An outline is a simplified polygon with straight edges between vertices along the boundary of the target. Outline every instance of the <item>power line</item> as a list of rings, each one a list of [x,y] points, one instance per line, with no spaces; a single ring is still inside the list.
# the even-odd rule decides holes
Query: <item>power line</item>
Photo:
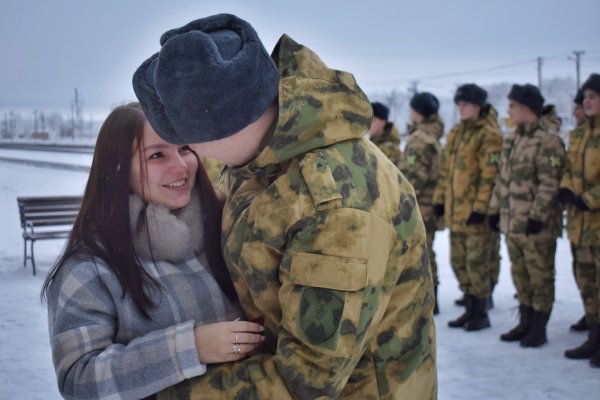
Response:
[[[433,75],[419,78],[415,79],[419,81],[426,80],[435,80],[444,79],[463,76],[466,75],[472,75],[484,73],[497,71],[499,70],[512,68],[517,66],[521,66],[526,64],[530,64],[536,61],[535,59],[530,59],[530,60],[498,65],[490,67],[472,70],[467,71],[447,73],[445,74]]]

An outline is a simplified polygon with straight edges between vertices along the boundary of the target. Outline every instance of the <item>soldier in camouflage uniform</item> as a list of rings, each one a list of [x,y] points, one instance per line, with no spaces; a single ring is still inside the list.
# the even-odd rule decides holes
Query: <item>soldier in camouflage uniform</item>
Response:
[[[486,115],[482,114],[482,110],[486,104],[487,92],[475,84],[466,84],[458,88],[454,99],[459,109],[461,122],[454,126],[449,133],[443,154],[440,178],[434,194],[434,211],[438,216],[445,215],[446,225],[450,228],[451,264],[465,298],[465,312],[457,319],[449,322],[449,327],[463,327],[468,331],[480,330],[490,326],[486,308],[487,299],[490,295],[489,250],[489,228],[485,221],[492,190],[497,173],[497,163],[501,146],[501,134],[486,122]]]
[[[564,162],[564,146],[559,136],[545,130],[539,122],[544,100],[538,88],[530,84],[522,85],[513,85],[509,93],[509,116],[516,126],[515,132],[508,135],[504,140],[499,172],[490,206],[490,225],[496,225],[499,218],[501,232],[505,233],[511,264],[511,271],[519,302],[520,321],[517,326],[500,337],[502,341],[519,341],[522,347],[539,347],[547,341],[546,327],[554,301],[554,262],[557,238],[562,232],[562,210],[556,200]]]
[[[412,185],[415,191],[420,211],[425,225],[430,262],[435,289],[436,299],[434,314],[439,314],[439,308],[437,298],[437,289],[439,282],[433,244],[435,233],[438,228],[438,219],[433,212],[433,194],[439,177],[441,158],[441,147],[439,141],[443,133],[443,123],[437,113],[439,108],[439,100],[429,92],[422,92],[414,95],[410,103],[412,125],[400,166],[402,171]]]
[[[569,240],[573,243],[577,250],[577,279],[582,293],[587,323],[589,327],[588,338],[582,345],[564,352],[567,358],[581,359],[590,358],[590,364],[594,367],[600,367],[600,209],[600,74],[592,74],[581,87],[584,95],[583,107],[588,118],[584,124],[571,132],[566,170],[560,184],[559,201],[567,206]]]
[[[579,262],[577,255],[579,246],[571,242],[572,263],[573,275],[583,300],[583,304],[587,303],[584,296],[590,296],[594,299],[596,295],[594,291],[595,285],[595,267],[590,252],[584,249],[583,260]],[[575,130],[581,129],[587,119],[585,113],[583,106],[583,92],[580,87],[573,100],[573,115],[576,126]],[[589,328],[587,322],[585,312],[584,315],[576,322],[570,326],[570,330],[577,332],[587,331]],[[568,137],[578,136],[578,132],[570,131]],[[583,279],[579,279],[580,275]],[[577,272],[579,268],[580,273]]]
[[[436,399],[437,389],[433,312],[434,296],[423,224],[412,187],[395,166],[364,135],[371,123],[372,106],[350,73],[329,69],[315,53],[283,34],[270,59],[252,27],[235,16],[222,14],[198,20],[163,35],[161,51],[144,63],[134,75],[134,88],[151,122],[166,140],[190,142],[201,156],[211,156],[228,163],[220,182],[227,195],[223,218],[222,237],[223,254],[248,319],[264,321],[266,339],[263,352],[234,363],[208,366],[205,374],[159,394],[159,399],[286,399],[333,398],[356,399]],[[258,118],[240,99],[260,104]],[[175,75],[181,80],[163,84]],[[237,96],[221,95],[233,90]]]
[[[369,131],[369,135],[371,140],[394,164],[398,166],[401,159],[400,140],[400,134],[392,122],[388,121],[389,115],[389,108],[383,104],[378,102],[372,102],[373,113],[373,117]]]

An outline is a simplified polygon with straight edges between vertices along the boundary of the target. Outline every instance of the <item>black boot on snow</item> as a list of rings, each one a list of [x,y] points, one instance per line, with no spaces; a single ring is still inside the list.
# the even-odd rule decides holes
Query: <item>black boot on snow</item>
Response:
[[[531,317],[533,312],[533,308],[527,305],[521,304],[520,306],[519,304],[520,321],[518,325],[509,331],[500,335],[500,339],[507,342],[520,341],[529,331],[531,324]]]

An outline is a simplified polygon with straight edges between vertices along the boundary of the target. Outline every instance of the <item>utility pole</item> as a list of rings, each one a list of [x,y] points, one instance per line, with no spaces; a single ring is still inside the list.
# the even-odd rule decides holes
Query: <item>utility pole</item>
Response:
[[[418,80],[412,80],[409,82],[408,93],[409,93],[411,97],[415,94],[418,93]]]
[[[580,50],[578,51],[573,51],[574,56],[576,57],[570,57],[569,55],[568,59],[574,60],[576,65],[576,85],[577,91],[580,87],[580,59],[583,54],[585,54],[585,51]]]
[[[538,83],[538,87],[540,91],[541,93],[542,91],[542,64],[543,62],[542,57],[537,57],[537,65]]]

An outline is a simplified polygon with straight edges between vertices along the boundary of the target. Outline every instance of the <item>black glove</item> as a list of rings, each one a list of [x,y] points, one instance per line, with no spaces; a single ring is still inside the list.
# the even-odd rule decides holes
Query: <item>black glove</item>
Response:
[[[526,233],[525,231],[526,236],[540,233],[542,229],[542,222],[528,218],[526,228]]]
[[[445,211],[444,206],[443,204],[434,204],[433,207],[433,211],[435,215],[435,216],[440,217],[444,216]]]
[[[485,220],[485,214],[479,213],[475,211],[473,211],[468,218],[465,225],[482,224]]]
[[[560,188],[557,197],[558,202],[563,206],[568,203],[572,203],[573,201],[576,197],[570,189],[566,188]]]
[[[576,208],[580,210],[585,211],[589,210],[589,207],[586,205],[581,196],[574,196],[572,200],[571,199],[571,204],[573,204]]]
[[[488,224],[490,229],[495,232],[499,232],[499,222],[500,218],[499,214],[492,214],[488,216]]]

